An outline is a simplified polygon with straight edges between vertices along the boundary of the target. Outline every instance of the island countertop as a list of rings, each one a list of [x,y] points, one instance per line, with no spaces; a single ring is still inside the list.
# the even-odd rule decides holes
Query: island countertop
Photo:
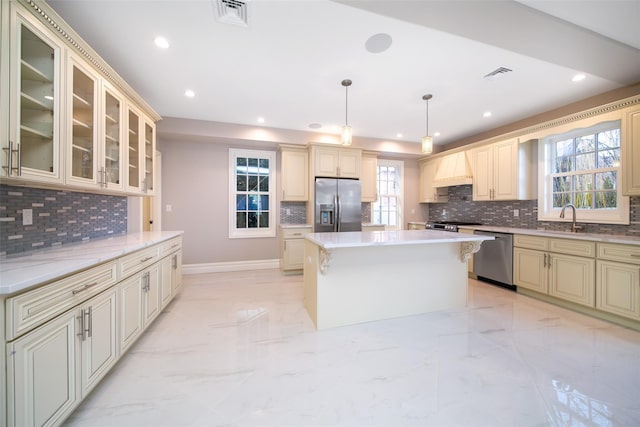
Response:
[[[182,235],[183,231],[159,231],[135,233],[120,236],[75,243],[44,249],[36,250],[23,255],[13,255],[2,257],[0,264],[0,295],[6,295],[25,290],[32,286],[53,280],[66,275],[71,274],[154,244]]]
[[[307,239],[325,250],[330,249],[380,246],[415,245],[464,242],[493,240],[493,237],[487,236],[432,230],[400,230],[397,231],[342,232],[312,233],[305,235],[305,239]]]

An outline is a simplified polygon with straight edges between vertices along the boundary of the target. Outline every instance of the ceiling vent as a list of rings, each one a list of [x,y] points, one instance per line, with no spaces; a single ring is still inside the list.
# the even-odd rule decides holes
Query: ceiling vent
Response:
[[[237,0],[212,0],[214,10],[217,20],[221,22],[244,27],[248,27],[248,19],[249,15],[248,6],[248,0],[241,1]]]
[[[484,74],[484,78],[487,78],[496,76],[510,72],[512,72],[512,70],[504,67],[500,67],[496,69],[485,75]]]

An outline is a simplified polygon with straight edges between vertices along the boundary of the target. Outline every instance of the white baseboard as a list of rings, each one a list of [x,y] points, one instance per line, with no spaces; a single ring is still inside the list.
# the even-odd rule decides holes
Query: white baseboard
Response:
[[[184,264],[182,267],[182,274],[187,275],[209,273],[239,271],[270,269],[278,269],[280,265],[280,259],[272,259],[270,260],[258,260],[244,261],[228,262],[212,263],[190,264]]]

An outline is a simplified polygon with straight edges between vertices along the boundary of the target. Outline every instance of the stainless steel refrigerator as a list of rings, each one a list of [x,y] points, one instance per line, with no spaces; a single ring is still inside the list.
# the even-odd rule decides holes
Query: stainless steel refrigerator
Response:
[[[315,178],[315,207],[314,232],[331,232],[354,231],[361,231],[361,185],[359,180],[353,179]]]

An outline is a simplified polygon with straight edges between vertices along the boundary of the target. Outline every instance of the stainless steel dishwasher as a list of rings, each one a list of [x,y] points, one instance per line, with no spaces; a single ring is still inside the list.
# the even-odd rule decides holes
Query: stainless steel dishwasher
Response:
[[[473,234],[492,236],[495,240],[486,241],[482,242],[480,249],[474,256],[473,262],[474,268],[474,272],[480,280],[485,279],[492,283],[498,284],[515,290],[517,288],[513,284],[513,235],[508,233],[504,233],[475,230]]]

